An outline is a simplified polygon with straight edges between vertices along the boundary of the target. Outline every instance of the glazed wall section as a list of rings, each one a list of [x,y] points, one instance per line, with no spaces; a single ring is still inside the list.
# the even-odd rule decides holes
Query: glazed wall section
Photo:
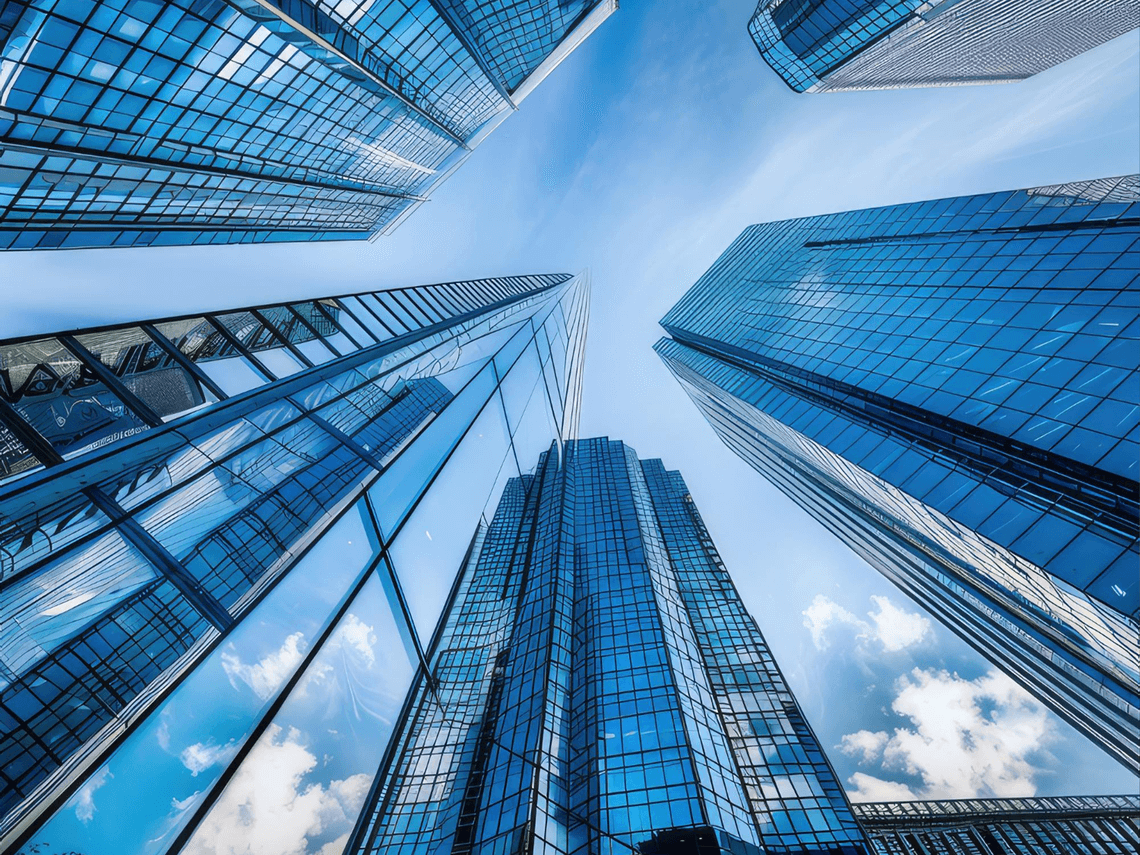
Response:
[[[865,843],[836,778],[718,557],[680,476],[655,461],[641,461],[620,441],[578,440],[544,454],[532,472],[509,484],[492,524],[477,534],[471,559],[433,659],[434,682],[421,686],[402,724],[397,749],[386,760],[350,849],[363,852],[670,852],[699,840],[713,852],[753,855],[762,851],[860,853]]]
[[[317,0],[13,0],[0,10],[0,248],[18,249],[363,239],[392,228],[522,99],[514,90],[539,74],[581,23],[588,30],[615,7],[610,0],[504,3],[499,0],[361,0],[352,3]]]
[[[996,648],[956,620],[950,624],[1017,675],[1039,671],[1030,681],[1051,705],[1126,762],[1135,760],[1137,689],[1137,448],[1140,414],[1135,404],[1140,230],[1135,176],[868,210],[755,226],[745,231],[662,322],[670,336],[657,350],[725,441],[821,519],[840,508],[850,519],[838,528],[883,570],[941,613],[964,594],[1003,615],[1010,637]],[[883,528],[898,547],[870,546]],[[1050,671],[1058,686],[1044,688]]]
[[[145,841],[158,835],[164,851],[196,850],[273,752],[296,750],[291,734],[313,734],[304,746],[335,760],[318,773],[353,781],[378,760],[417,668],[421,665],[477,524],[492,513],[506,481],[518,475],[516,455],[530,456],[572,433],[581,364],[589,285],[583,278],[541,276],[432,287],[436,298],[456,301],[453,316],[394,336],[382,326],[380,310],[393,294],[323,300],[344,339],[343,317],[356,317],[353,336],[371,335],[367,345],[193,412],[146,433],[19,479],[4,494],[7,569],[0,590],[6,621],[3,647],[4,781],[9,841],[22,835],[93,851],[148,851]],[[94,786],[101,791],[97,815],[77,810]],[[420,306],[425,294],[409,288],[393,308]],[[312,343],[332,350],[334,339],[300,325]],[[248,311],[268,320],[279,306]],[[151,768],[146,779],[128,771]]]

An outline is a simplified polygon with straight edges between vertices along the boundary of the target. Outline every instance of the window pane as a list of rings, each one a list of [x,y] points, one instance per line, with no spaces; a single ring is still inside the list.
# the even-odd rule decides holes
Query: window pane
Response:
[[[50,841],[54,850],[83,852],[87,855],[114,855],[151,851],[148,841],[172,839],[202,795],[211,787],[283,685],[294,673],[372,560],[378,545],[370,532],[366,514],[357,506],[347,512],[275,587],[257,608],[155,709],[40,831],[35,839]]]
[[[474,534],[485,504],[484,499],[496,485],[500,491],[505,482],[497,478],[509,453],[509,438],[501,409],[493,399],[484,409],[399,533],[389,552],[422,644],[426,650],[463,558]]]
[[[335,842],[350,832],[387,745],[415,672],[415,654],[386,570],[374,574],[311,663],[301,679],[189,841],[187,852],[339,852]]]
[[[34,341],[0,347],[0,394],[65,458],[147,429],[146,425],[54,338]]]
[[[79,335],[77,340],[119,378],[125,387],[166,421],[218,400],[214,395],[172,359],[141,329],[128,327],[109,331]]]

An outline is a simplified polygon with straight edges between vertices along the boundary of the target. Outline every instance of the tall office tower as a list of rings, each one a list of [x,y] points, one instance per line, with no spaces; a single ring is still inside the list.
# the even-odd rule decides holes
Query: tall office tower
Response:
[[[1140,17],[1139,0],[912,0],[760,0],[748,29],[763,58],[793,90],[813,92],[999,83],[1025,79],[1136,28]]]
[[[239,0],[7,0],[0,4],[0,248],[19,249],[365,239],[395,227],[559,63],[616,8],[616,0]]]
[[[868,850],[834,773],[730,580],[679,473],[666,471],[659,460],[639,461],[632,449],[604,438],[574,441],[543,455],[534,471],[510,482],[490,526],[480,527],[444,628],[430,649],[431,679],[419,685],[374,785],[348,852],[392,855],[573,853],[665,855],[791,853],[864,853]]]
[[[1138,661],[1138,341],[1140,337],[1140,177],[1135,176],[870,209],[759,225],[747,228],[661,322],[670,337],[657,344],[658,353],[726,444],[955,632],[1121,762],[1137,769],[1140,676]]]
[[[201,850],[215,826],[232,839],[244,827],[258,852],[293,852],[347,834],[408,692],[482,514],[492,514],[503,486],[544,449],[575,434],[589,287],[584,277],[544,275],[461,282],[182,317],[0,343],[0,415],[7,479],[0,487],[0,850],[118,855]],[[279,759],[239,821],[225,812],[268,753]],[[292,809],[290,824],[271,816]],[[286,792],[291,779],[307,796]],[[304,823],[307,805],[321,817]]]
[[[870,838],[875,855],[1034,855],[1042,853],[1072,853],[1076,855],[1131,855],[1140,850],[1140,797],[1133,796],[984,799],[865,804],[854,805],[855,814]]]

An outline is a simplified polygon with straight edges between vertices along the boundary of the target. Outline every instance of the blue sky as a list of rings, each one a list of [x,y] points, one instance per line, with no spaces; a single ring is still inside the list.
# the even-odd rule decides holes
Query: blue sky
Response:
[[[629,0],[511,116],[396,234],[376,242],[11,254],[0,256],[6,311],[0,319],[0,336],[321,294],[514,273],[592,270],[594,289],[581,435],[608,434],[682,471],[728,565],[844,782],[861,797],[1055,794],[1135,791],[1137,780],[1013,687],[722,446],[649,348],[660,334],[656,322],[747,224],[773,219],[1140,171],[1140,38],[1135,32],[1021,84],[998,86],[796,96],[763,64],[746,33],[754,0]]]

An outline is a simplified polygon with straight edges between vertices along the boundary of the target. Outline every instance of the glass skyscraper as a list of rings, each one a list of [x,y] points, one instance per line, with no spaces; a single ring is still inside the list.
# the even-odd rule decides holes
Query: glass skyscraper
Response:
[[[349,852],[391,855],[570,853],[665,855],[791,853],[866,853],[869,849],[827,759],[729,577],[680,475],[618,443],[601,437],[551,447],[534,470],[508,483],[494,519],[476,533],[448,620],[430,649],[431,678],[421,681],[373,787]]]
[[[546,275],[481,280],[328,298],[0,342],[0,407],[5,475],[0,496],[0,849],[117,855],[199,850],[195,838],[224,820],[228,799],[269,751],[302,761],[296,775],[328,775],[306,789],[338,809],[342,830],[326,810],[319,828],[276,828],[289,839],[262,846],[260,851],[289,851],[308,840],[316,849],[349,832],[364,794],[358,782],[374,774],[418,668],[422,667],[479,520],[491,517],[503,488],[547,448],[576,434],[589,285],[584,276]]]
[[[617,7],[614,0],[234,0],[6,0],[0,4],[0,248],[19,249],[364,239],[393,228],[578,44]]]
[[[748,29],[764,59],[794,91],[811,92],[995,83],[1022,80],[1136,28],[1140,19],[1138,0],[862,0],[760,0]]]
[[[656,350],[725,443],[912,597],[1119,761],[1136,769],[1140,715],[1138,497],[1140,278],[1140,177],[1132,176],[864,210],[751,226],[661,321],[668,335]]]
[[[1002,799],[984,799],[858,804],[854,806],[855,813],[871,841],[874,855],[1037,855],[1041,853],[1073,853],[1077,855],[1131,855],[1140,849],[1140,796],[1111,796]]]

